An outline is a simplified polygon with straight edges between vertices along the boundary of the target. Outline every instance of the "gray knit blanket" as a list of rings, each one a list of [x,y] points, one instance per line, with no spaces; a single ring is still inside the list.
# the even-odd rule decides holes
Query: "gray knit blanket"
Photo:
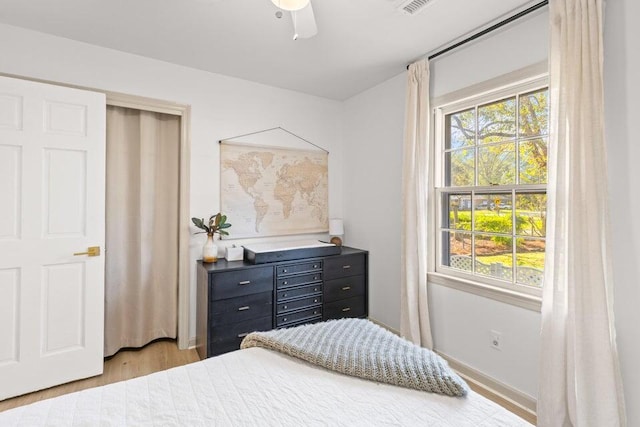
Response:
[[[264,332],[252,332],[243,341],[240,348],[261,347],[277,351],[343,374],[409,388],[453,396],[466,396],[469,387],[458,375],[453,372],[442,358],[430,350],[416,345],[364,319],[341,319]]]

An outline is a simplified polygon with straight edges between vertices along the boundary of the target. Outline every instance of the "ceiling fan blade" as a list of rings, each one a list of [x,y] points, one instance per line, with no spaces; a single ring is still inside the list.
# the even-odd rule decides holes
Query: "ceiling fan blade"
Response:
[[[310,38],[316,35],[318,31],[311,1],[306,7],[300,10],[291,12],[294,28],[294,39],[301,38]]]

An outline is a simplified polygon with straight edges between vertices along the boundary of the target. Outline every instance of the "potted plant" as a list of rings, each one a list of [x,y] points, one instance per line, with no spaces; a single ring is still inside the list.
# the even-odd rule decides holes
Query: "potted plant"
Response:
[[[227,217],[219,212],[209,218],[208,224],[206,224],[204,218],[200,219],[193,216],[192,221],[195,226],[203,230],[202,232],[198,232],[194,234],[207,233],[207,240],[203,248],[203,261],[208,263],[217,262],[218,258],[218,249],[214,242],[214,236],[217,232],[220,235],[230,235],[226,230],[233,225],[227,222]]]

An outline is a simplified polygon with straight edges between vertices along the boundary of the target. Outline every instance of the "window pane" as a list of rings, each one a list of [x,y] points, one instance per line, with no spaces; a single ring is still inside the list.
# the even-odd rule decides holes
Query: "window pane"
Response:
[[[445,119],[446,132],[445,141],[445,149],[454,149],[466,146],[470,146],[475,144],[475,131],[476,127],[475,118],[475,109],[471,109],[456,113],[447,115]]]
[[[525,137],[548,135],[548,89],[542,90],[526,94],[520,96],[520,107],[519,116],[520,136]]]
[[[510,193],[502,194],[480,194],[476,195],[475,202],[474,220],[475,220],[474,230],[495,233],[503,233],[512,234],[512,205]]]
[[[516,193],[516,233],[521,236],[546,237],[546,208],[547,198],[546,193]]]
[[[446,186],[470,186],[474,185],[475,157],[475,149],[462,149],[454,151],[445,154],[446,170]]]
[[[443,232],[443,239],[445,252],[443,255],[443,264],[460,270],[472,272],[472,240],[471,233],[459,232]]]
[[[502,143],[504,144],[493,145],[479,148],[478,161],[478,185],[494,185],[515,184],[515,143]]]
[[[488,277],[499,279],[514,285],[542,287],[546,238],[546,186],[548,179],[549,113],[549,91],[545,88],[521,93],[522,89],[514,89],[511,96],[489,103],[470,102],[464,106],[465,110],[452,112],[440,117],[444,131],[439,160],[444,181],[437,183],[441,195],[437,207],[441,220],[439,232],[442,236],[439,251],[441,263],[451,268],[477,276],[479,282],[489,282]]]
[[[516,269],[517,273],[516,278],[517,283],[538,287],[542,287],[544,272],[545,250],[546,244],[544,240],[540,239],[517,238],[516,252],[517,264]]]
[[[516,134],[516,104],[515,97],[478,107],[478,139],[479,143],[493,143],[515,138]]]
[[[547,183],[547,138],[542,139],[535,139],[527,141],[523,141],[519,143],[519,176],[520,184],[540,184]]]
[[[444,194],[447,211],[448,224],[447,222],[443,227],[460,230],[471,230],[471,194]]]
[[[505,236],[491,236],[479,234],[475,236],[475,254],[476,258],[475,269],[476,274],[488,276],[510,281],[512,278],[512,266],[513,262],[512,245],[512,238]]]

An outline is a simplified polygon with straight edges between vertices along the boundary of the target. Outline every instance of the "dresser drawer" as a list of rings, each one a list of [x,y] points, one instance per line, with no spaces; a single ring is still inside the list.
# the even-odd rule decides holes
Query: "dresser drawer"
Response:
[[[278,278],[276,282],[276,287],[279,289],[306,284],[317,282],[322,280],[322,272],[318,272],[311,274],[305,274],[289,277],[282,278]]]
[[[323,320],[343,318],[346,317],[361,317],[365,315],[365,305],[364,296],[358,296],[360,297],[355,297],[328,303],[325,303],[324,307]]]
[[[217,342],[209,341],[208,356],[206,357],[210,357],[223,354],[232,351],[239,350],[243,338],[234,338],[226,340]]]
[[[273,267],[262,267],[213,274],[209,277],[211,281],[210,296],[211,300],[219,300],[268,291],[273,288]]]
[[[296,323],[300,322],[304,320],[311,319],[322,315],[322,307],[320,306],[315,307],[287,314],[280,315],[276,317],[276,327],[281,327],[291,323]]]
[[[260,317],[265,317],[271,315],[272,311],[273,292],[266,292],[212,302],[211,313],[211,325],[216,326],[226,324],[239,322]]]
[[[253,331],[264,331],[272,329],[272,316],[262,317],[263,318],[252,319],[232,324],[212,328],[212,342],[217,343],[231,340],[240,339],[240,340]]]
[[[303,286],[295,288],[281,289],[276,292],[276,302],[280,302],[291,299],[304,297],[306,296],[321,295],[322,291],[322,284],[318,282],[318,284]]]
[[[363,275],[365,272],[365,257],[361,254],[355,254],[353,255],[348,255],[328,258],[324,260],[324,276],[325,280],[329,280],[342,277],[357,275]]]
[[[322,316],[319,316],[315,317],[304,319],[298,322],[287,323],[281,326],[281,328],[288,328],[305,324],[320,322],[323,320]]]
[[[317,296],[308,297],[300,299],[283,302],[278,303],[276,309],[276,314],[280,314],[294,310],[297,310],[321,304],[324,298],[320,295],[315,295]]]
[[[301,273],[309,272],[322,271],[323,263],[320,259],[315,261],[278,265],[276,268],[276,276],[278,277],[286,275]]]
[[[326,302],[329,302],[357,296],[365,294],[365,278],[363,274],[358,276],[351,276],[325,281],[323,288],[323,295]]]

